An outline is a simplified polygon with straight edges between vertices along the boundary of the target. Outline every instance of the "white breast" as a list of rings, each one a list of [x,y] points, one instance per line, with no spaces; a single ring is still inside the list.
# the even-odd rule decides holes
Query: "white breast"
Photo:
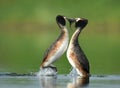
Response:
[[[60,47],[58,47],[58,49],[56,53],[48,59],[50,60],[48,61],[43,65],[46,66],[47,66],[54,62],[55,60],[59,59],[62,54],[66,51],[68,45],[69,39],[68,34],[67,34],[62,43]]]
[[[72,53],[71,49],[72,51],[72,45],[70,44],[67,51],[67,58],[69,62],[72,66],[74,69],[76,67],[74,62],[72,58],[70,56],[71,51]]]
[[[55,56],[52,56],[50,60],[55,61],[53,60],[57,60],[66,50],[68,45],[68,37],[66,37],[63,42],[62,44],[54,55]]]

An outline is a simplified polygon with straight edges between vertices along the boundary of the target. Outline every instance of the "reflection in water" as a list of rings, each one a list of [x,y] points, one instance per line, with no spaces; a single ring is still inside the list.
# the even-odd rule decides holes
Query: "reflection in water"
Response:
[[[39,77],[40,85],[41,87],[39,88],[56,88],[56,78],[58,77],[54,76],[41,76]]]
[[[74,76],[71,83],[68,83],[67,88],[80,88],[88,86],[89,82],[89,77],[85,78],[75,77]]]

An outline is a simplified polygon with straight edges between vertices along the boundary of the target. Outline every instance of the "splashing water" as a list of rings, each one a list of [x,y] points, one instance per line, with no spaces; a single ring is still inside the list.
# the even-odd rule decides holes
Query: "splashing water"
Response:
[[[75,68],[72,68],[72,69],[69,74],[71,76],[78,76],[77,72]]]
[[[37,76],[53,76],[57,75],[57,70],[54,70],[56,69],[49,67],[44,68],[40,69],[40,70],[37,74]]]

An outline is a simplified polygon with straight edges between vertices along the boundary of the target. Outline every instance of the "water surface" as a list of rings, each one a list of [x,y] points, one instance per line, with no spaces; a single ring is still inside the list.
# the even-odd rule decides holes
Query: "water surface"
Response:
[[[100,76],[96,75],[91,76],[89,79],[76,78],[71,76],[65,75],[49,76],[40,76],[40,77],[33,75],[25,74],[19,75],[21,74],[15,75],[17,74],[7,75],[0,74],[0,88],[84,88],[82,87],[87,88],[120,88],[120,76],[118,75],[104,75]]]

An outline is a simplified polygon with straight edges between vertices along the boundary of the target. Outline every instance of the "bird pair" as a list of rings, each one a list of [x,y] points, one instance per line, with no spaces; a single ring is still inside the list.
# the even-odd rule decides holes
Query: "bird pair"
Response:
[[[58,69],[51,64],[61,57],[66,50],[67,50],[67,57],[69,62],[72,66],[75,70],[76,69],[78,75],[82,76],[83,77],[88,77],[90,72],[89,71],[90,67],[89,69],[89,62],[83,51],[80,46],[78,41],[78,37],[82,29],[87,25],[88,21],[87,19],[81,18],[68,18],[64,16],[59,15],[56,17],[56,21],[58,25],[61,30],[61,32],[59,36],[56,40],[50,47],[47,51],[44,57],[40,67],[40,70],[47,68],[51,68],[55,70],[56,72],[57,70]],[[70,24],[75,23],[75,27],[76,29],[71,38],[70,43],[69,42],[69,35],[66,25],[66,20],[68,20]]]

